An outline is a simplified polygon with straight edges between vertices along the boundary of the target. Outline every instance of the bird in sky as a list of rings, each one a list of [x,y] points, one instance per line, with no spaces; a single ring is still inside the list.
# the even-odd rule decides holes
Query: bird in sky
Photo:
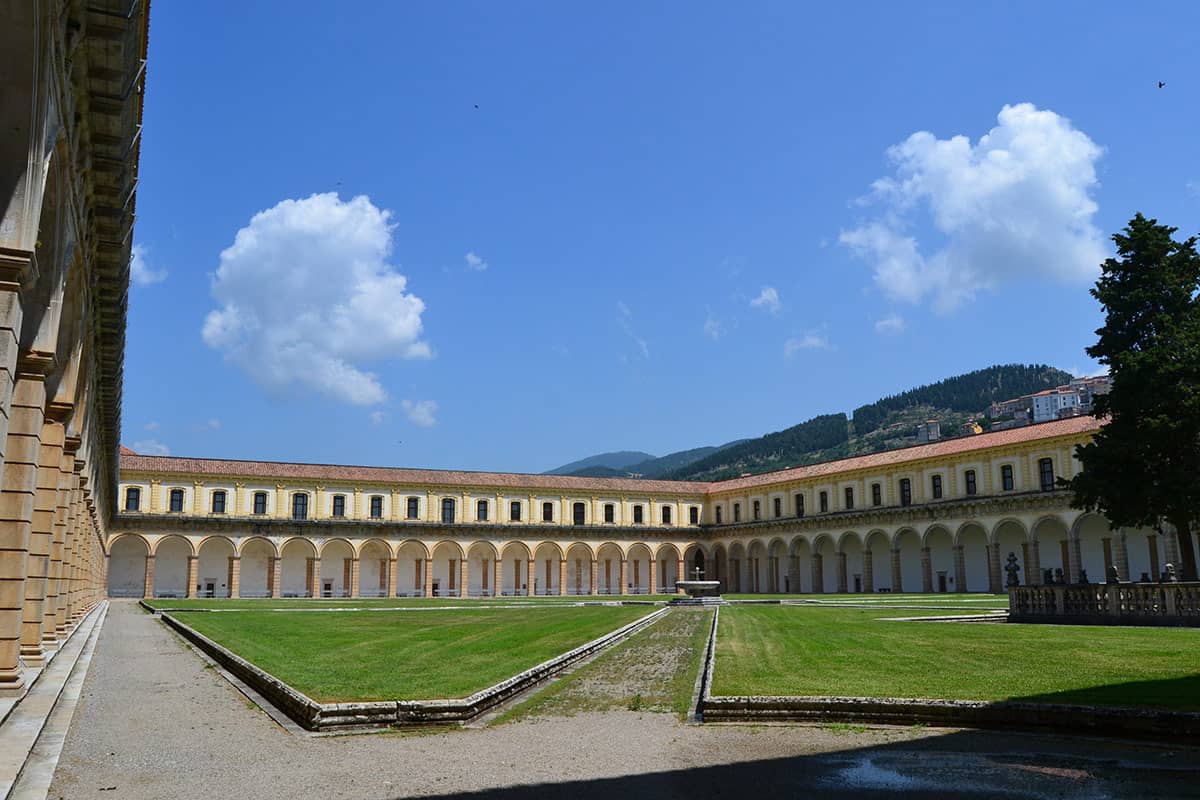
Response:
[[[1158,81],[1158,88],[1161,89],[1165,87],[1166,83],[1162,81]]]
[[[474,108],[477,110],[479,109],[479,105],[478,104],[474,104]]]

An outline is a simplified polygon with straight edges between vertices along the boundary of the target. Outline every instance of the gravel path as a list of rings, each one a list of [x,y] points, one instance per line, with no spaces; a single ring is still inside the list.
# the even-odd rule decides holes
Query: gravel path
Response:
[[[622,711],[586,712],[570,717],[543,717],[483,729],[414,736],[392,734],[302,738],[284,732],[133,602],[112,602],[49,795],[53,798],[347,798],[387,798],[422,795],[489,797],[741,797],[753,793],[825,796],[988,797],[1200,797],[1200,753],[1108,742],[947,730],[785,726],[686,726],[672,714]]]

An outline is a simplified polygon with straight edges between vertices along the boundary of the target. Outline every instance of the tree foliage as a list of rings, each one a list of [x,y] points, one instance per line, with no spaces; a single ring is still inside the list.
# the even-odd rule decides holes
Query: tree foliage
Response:
[[[1093,414],[1106,422],[1091,442],[1076,449],[1083,470],[1065,484],[1072,490],[1075,507],[1101,511],[1114,526],[1160,527],[1167,521],[1178,531],[1183,576],[1194,580],[1197,573],[1191,532],[1200,504],[1200,302],[1200,265],[1195,236],[1179,243],[1172,238],[1177,229],[1138,214],[1114,238],[1118,256],[1106,260],[1092,293],[1105,309],[1105,321],[1087,354],[1108,367],[1112,380],[1111,393],[1096,397]]]
[[[687,479],[727,468],[733,470],[758,472],[790,466],[801,461],[805,455],[817,450],[824,450],[846,442],[849,438],[849,424],[845,413],[818,416],[797,425],[722,449],[671,474],[671,479]]]

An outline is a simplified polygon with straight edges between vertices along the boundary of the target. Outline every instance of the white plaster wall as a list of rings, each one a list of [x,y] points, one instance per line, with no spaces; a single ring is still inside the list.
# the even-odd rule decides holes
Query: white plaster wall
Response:
[[[484,572],[483,561],[487,558],[487,573],[494,573],[494,567],[490,552],[480,548],[476,548],[468,553],[468,595],[473,596],[482,596],[484,592],[483,584]],[[492,594],[494,574],[488,574],[488,595]]]
[[[360,595],[364,597],[372,597],[387,596],[386,578],[387,566],[386,554],[376,548],[371,548],[360,557],[360,572],[359,577]],[[384,587],[380,586],[381,575],[384,580]]]
[[[1135,529],[1129,528],[1126,533],[1126,544],[1130,575],[1122,579],[1140,581],[1143,573],[1150,573],[1151,569],[1150,552],[1148,535],[1153,535],[1157,532],[1150,529]],[[1166,568],[1165,550],[1162,544],[1161,535],[1156,541],[1156,548],[1158,552],[1158,566],[1160,571]],[[1158,577],[1151,573],[1149,577],[1153,580]]]
[[[964,549],[964,563],[967,583],[965,587],[956,587],[958,591],[979,592],[986,592],[989,588],[987,543],[986,536],[982,529],[972,527],[963,532],[961,541]]]
[[[269,597],[268,586],[268,574],[270,567],[271,549],[261,542],[250,543],[244,550],[241,559],[239,586],[240,597]]]
[[[568,555],[567,593],[571,595],[587,595],[590,591],[590,561],[588,557],[576,552]]]
[[[283,596],[305,596],[308,589],[306,583],[307,559],[310,555],[306,548],[299,546],[286,547],[282,556],[280,588]]]
[[[418,575],[423,567],[423,555],[418,547],[411,545],[405,545],[399,551],[397,560],[396,591],[403,596],[410,596],[420,592],[423,588],[423,582]]]
[[[205,588],[210,581],[214,584],[214,597],[229,597],[228,579],[229,565],[228,558],[234,554],[232,547],[225,542],[218,540],[212,540],[204,544],[200,549],[198,562],[198,584]]]
[[[133,537],[126,537],[115,542],[112,547],[109,558],[108,591],[110,597],[142,597],[144,592],[146,555],[148,550],[142,541]]]
[[[921,592],[923,584],[922,575],[919,537],[911,532],[907,532],[901,540],[901,572],[902,588],[905,593]],[[890,561],[889,559],[887,569],[890,576]]]
[[[154,596],[173,595],[179,597],[185,597],[187,593],[187,562],[191,547],[180,539],[167,539],[160,542],[156,548],[154,583]]]
[[[846,565],[847,591],[853,593],[855,588],[854,577],[857,573],[861,578],[863,571],[863,562],[862,547],[857,538],[852,537],[847,539],[843,546],[846,557]]]

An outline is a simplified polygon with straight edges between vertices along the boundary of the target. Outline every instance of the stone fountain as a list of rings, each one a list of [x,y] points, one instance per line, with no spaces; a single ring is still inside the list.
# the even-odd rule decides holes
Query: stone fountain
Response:
[[[679,580],[675,582],[676,589],[686,593],[686,597],[677,597],[671,600],[671,605],[718,605],[726,603],[720,595],[720,582],[715,580],[701,580],[703,573],[698,566],[695,571],[695,578],[691,580]]]

